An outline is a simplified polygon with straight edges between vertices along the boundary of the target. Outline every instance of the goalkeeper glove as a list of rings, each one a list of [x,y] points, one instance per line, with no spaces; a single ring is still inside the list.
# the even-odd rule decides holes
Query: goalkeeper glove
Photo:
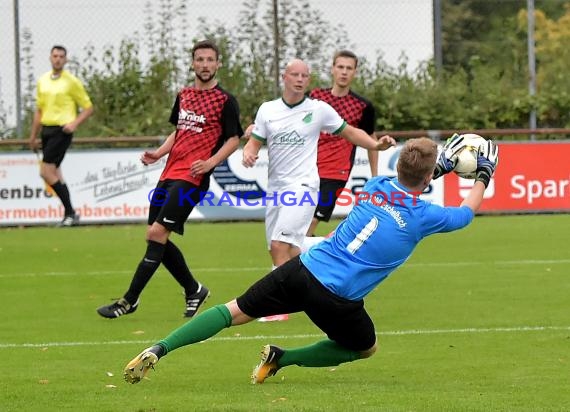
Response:
[[[487,189],[491,178],[495,171],[496,167],[498,163],[498,146],[494,143],[489,140],[479,147],[478,152],[476,175],[475,180],[482,182]]]
[[[462,146],[461,142],[462,144],[464,137],[455,133],[447,140],[445,145],[437,160],[435,167],[434,174],[433,178],[436,179],[452,171],[456,165],[457,159],[454,155]]]

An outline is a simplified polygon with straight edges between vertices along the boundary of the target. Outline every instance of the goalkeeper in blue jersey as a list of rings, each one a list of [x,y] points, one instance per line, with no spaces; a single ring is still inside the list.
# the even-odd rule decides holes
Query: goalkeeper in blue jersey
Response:
[[[454,170],[454,161],[447,157],[451,150],[445,150],[438,156],[437,143],[427,138],[409,139],[402,148],[397,167],[398,176],[394,178],[379,177],[369,180],[362,191],[368,196],[359,196],[360,200],[332,236],[274,270],[251,286],[244,294],[226,304],[216,306],[198,315],[152,347],[145,349],[125,367],[124,376],[129,383],[138,383],[160,358],[178,348],[210,338],[225,328],[243,324],[261,317],[277,314],[303,312],[326,334],[327,338],[307,346],[286,349],[273,345],[264,345],[260,362],[253,371],[251,383],[261,383],[285,366],[326,367],[369,357],[377,350],[374,324],[364,308],[363,298],[392,272],[406,261],[421,239],[431,234],[458,230],[468,225],[481,204],[484,192],[494,172],[498,158],[498,147],[490,140],[479,149],[475,185],[459,207],[443,207],[422,201],[418,196],[433,179]],[[460,142],[460,136],[454,135],[447,143],[444,149],[455,148]]]

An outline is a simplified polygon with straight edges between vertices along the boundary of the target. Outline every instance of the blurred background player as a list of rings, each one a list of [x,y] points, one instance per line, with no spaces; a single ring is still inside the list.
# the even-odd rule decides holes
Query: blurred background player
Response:
[[[484,193],[495,170],[498,158],[498,148],[490,141],[479,149],[475,182],[469,193],[459,207],[444,207],[423,201],[419,196],[429,184],[433,177],[439,177],[453,170],[455,164],[442,152],[438,159],[437,144],[428,137],[407,140],[400,153],[396,178],[378,177],[370,179],[363,188],[363,192],[392,194],[389,203],[382,197],[356,204],[332,236],[274,270],[249,288],[244,294],[224,305],[218,305],[204,312],[134,358],[124,369],[124,376],[128,383],[138,383],[161,357],[178,348],[208,339],[225,328],[243,324],[272,313],[305,312],[312,322],[323,331],[327,338],[309,345],[288,349],[268,344],[263,347],[260,363],[252,371],[252,384],[261,383],[284,367],[292,365],[307,367],[328,367],[373,356],[377,349],[376,334],[374,324],[364,307],[364,298],[394,271],[406,262],[419,242],[429,235],[457,230],[467,226],[473,219],[483,200]]]
[[[59,198],[64,208],[64,218],[58,225],[64,227],[76,225],[79,220],[79,216],[73,208],[69,190],[64,180],[60,166],[71,143],[75,129],[93,113],[93,105],[80,80],[64,69],[67,59],[67,52],[65,47],[56,45],[51,48],[50,59],[52,70],[42,75],[37,81],[36,102],[36,110],[33,117],[29,141],[30,148],[35,152],[39,149],[38,134],[41,129],[42,162],[40,166],[40,174],[45,183],[50,186]],[[78,107],[82,109],[78,115]]]
[[[170,121],[177,128],[156,151],[146,151],[140,159],[145,164],[153,164],[168,153],[167,161],[151,200],[146,237],[147,243],[146,253],[137,268],[130,285],[124,296],[112,304],[100,307],[96,310],[102,317],[113,318],[134,312],[138,308],[140,294],[161,263],[163,264],[185,291],[186,308],[185,317],[192,317],[209,295],[209,290],[196,281],[189,269],[182,253],[169,238],[171,231],[183,235],[185,223],[191,211],[200,201],[202,194],[208,190],[212,170],[234,152],[239,147],[239,139],[243,132],[239,120],[239,107],[234,97],[219,86],[215,75],[221,64],[219,50],[215,43],[205,40],[195,44],[192,50],[192,68],[195,73],[194,85],[182,89],[178,94],[171,112]]]
[[[320,179],[319,201],[306,236],[314,236],[317,226],[320,221],[328,222],[332,215],[339,192],[346,185],[354,163],[356,146],[349,141],[337,137],[323,131],[320,135],[318,145],[317,165]],[[315,88],[310,93],[310,97],[324,101],[334,108],[341,117],[349,124],[363,130],[374,138],[375,122],[375,110],[371,102],[353,92],[350,88],[351,84],[357,73],[358,58],[354,53],[348,50],[341,50],[334,54],[331,72],[333,83],[332,88]],[[368,154],[371,176],[378,176],[378,151],[368,150]]]

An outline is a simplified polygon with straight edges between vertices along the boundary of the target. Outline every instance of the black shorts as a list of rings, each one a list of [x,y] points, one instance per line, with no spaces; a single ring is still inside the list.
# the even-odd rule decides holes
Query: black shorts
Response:
[[[43,163],[54,164],[58,167],[60,166],[73,138],[73,134],[64,133],[62,126],[42,126],[41,133],[43,161]]]
[[[319,201],[315,211],[314,217],[320,221],[328,222],[331,217],[337,200],[340,194],[340,191],[346,186],[346,181],[325,178],[321,178],[320,182],[319,197]]]
[[[148,224],[151,225],[155,222],[159,223],[169,230],[179,234],[183,236],[184,230],[184,225],[194,207],[198,205],[204,194],[206,188],[200,188],[189,182],[182,180],[165,180],[159,181],[153,192],[149,194],[150,205],[148,219]]]
[[[244,294],[237,298],[237,303],[242,312],[251,317],[256,318],[278,314],[305,312],[315,325],[319,327],[329,338],[342,346],[351,350],[362,351],[369,349],[375,344],[376,340],[374,325],[364,308],[364,300],[352,301],[339,297],[324,287],[309,271],[302,263],[299,257],[296,257],[274,270],[251,286]]]

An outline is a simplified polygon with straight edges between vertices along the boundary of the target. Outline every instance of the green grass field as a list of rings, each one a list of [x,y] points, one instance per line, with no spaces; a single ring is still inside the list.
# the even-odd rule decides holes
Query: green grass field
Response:
[[[333,368],[288,367],[262,385],[250,385],[249,377],[263,344],[272,343],[285,347],[309,344],[323,336],[302,314],[293,315],[288,322],[254,323],[226,330],[211,340],[177,350],[161,360],[148,378],[136,386],[123,382],[122,369],[131,358],[184,322],[182,290],[162,267],[144,290],[137,313],[114,320],[99,318],[94,309],[123,294],[144,251],[144,225],[70,228],[13,228],[0,230],[0,291],[2,299],[0,330],[0,411],[269,411],[567,411],[570,407],[568,381],[570,362],[570,264],[569,241],[570,215],[477,217],[471,226],[457,233],[433,236],[420,244],[412,258],[368,297],[366,306],[376,324],[381,349],[374,357]],[[229,301],[266,272],[271,263],[265,248],[263,223],[188,223],[185,237],[173,237],[186,256],[195,275],[213,291],[205,307]]]

